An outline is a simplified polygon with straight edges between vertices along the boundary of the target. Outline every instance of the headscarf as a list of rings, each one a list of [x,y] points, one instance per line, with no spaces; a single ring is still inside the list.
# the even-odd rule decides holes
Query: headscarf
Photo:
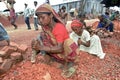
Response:
[[[36,15],[48,13],[52,13],[55,19],[59,22],[65,24],[63,22],[55,11],[49,4],[45,3],[41,5],[36,9],[36,12],[35,10]]]
[[[73,20],[71,24],[71,28],[74,27],[83,27],[83,24],[78,20]]]

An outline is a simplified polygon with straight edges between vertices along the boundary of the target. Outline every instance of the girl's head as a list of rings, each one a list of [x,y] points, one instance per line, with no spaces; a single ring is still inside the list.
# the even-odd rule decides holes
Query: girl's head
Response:
[[[79,35],[79,33],[80,35],[83,29],[83,24],[78,20],[73,20],[71,24],[71,28],[75,33]]]

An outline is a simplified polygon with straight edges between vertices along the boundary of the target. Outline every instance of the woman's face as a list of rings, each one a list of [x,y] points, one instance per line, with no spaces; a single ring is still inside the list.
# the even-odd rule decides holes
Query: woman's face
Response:
[[[72,27],[72,30],[78,35],[80,35],[82,31],[82,27]]]
[[[42,26],[48,26],[50,24],[51,20],[51,19],[50,15],[46,14],[40,14],[39,13],[38,18],[39,21]]]

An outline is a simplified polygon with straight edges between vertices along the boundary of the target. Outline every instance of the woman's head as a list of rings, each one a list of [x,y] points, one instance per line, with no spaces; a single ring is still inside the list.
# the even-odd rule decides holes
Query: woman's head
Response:
[[[73,20],[71,24],[71,28],[75,33],[79,35],[82,31],[83,29],[83,24],[78,20]]]
[[[58,15],[49,4],[46,3],[41,5],[37,8],[36,12],[36,16],[37,15],[41,25],[46,26],[48,26],[52,21],[53,20],[57,22],[61,22],[62,24],[62,20],[58,17]]]

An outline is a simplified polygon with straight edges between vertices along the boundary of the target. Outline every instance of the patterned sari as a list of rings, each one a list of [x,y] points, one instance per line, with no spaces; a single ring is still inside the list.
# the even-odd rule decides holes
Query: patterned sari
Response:
[[[76,59],[78,52],[79,54],[78,47],[75,42],[72,42],[74,41],[69,38],[65,40],[63,44],[64,51],[61,53],[46,53],[49,55],[57,59],[58,60],[62,61],[66,59],[67,59],[68,63],[70,61],[74,61]],[[55,37],[51,31],[46,27],[43,27],[43,32],[40,33],[40,37],[38,38],[41,38],[42,41],[44,46],[47,46],[52,48],[53,46],[58,45],[58,43]]]
[[[67,59],[68,61],[75,60],[78,53],[78,47],[75,42],[74,42],[70,39],[68,34],[66,29],[65,28],[64,24],[58,15],[52,8],[49,4],[43,4],[39,6],[36,10],[36,15],[37,15],[45,13],[52,13],[53,15],[54,21],[55,19],[56,24],[60,24],[58,25],[54,26],[54,30],[53,28],[52,32],[48,26],[44,26],[42,27],[43,31],[43,32],[40,33],[40,37],[38,38],[41,38],[44,46],[47,46],[53,48],[51,47],[55,46],[59,44],[57,43],[61,41],[58,41],[58,36],[63,37],[63,39],[62,39],[64,51],[61,53],[48,53],[49,55],[57,59],[58,60],[63,60]],[[64,31],[66,35],[68,35],[68,37],[64,37],[66,36],[63,34]],[[58,32],[56,32],[58,30],[61,29],[62,27],[62,30]],[[55,28],[57,26],[58,28],[59,25],[59,28],[56,29],[56,31],[55,31]],[[53,29],[56,33],[57,33],[56,35],[53,31]],[[62,34],[61,36],[59,35]]]

